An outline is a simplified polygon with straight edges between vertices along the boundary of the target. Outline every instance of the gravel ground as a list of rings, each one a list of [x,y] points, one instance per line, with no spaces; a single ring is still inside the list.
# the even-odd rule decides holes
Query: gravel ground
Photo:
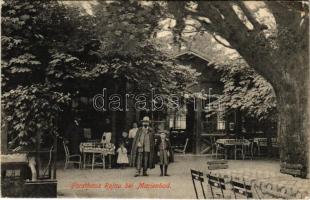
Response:
[[[158,164],[156,168],[148,172],[149,176],[134,177],[135,169],[133,168],[119,169],[103,169],[97,168],[92,171],[91,169],[82,169],[82,170],[71,168],[64,170],[60,165],[57,171],[58,189],[58,198],[70,197],[117,198],[178,198],[189,199],[196,198],[193,187],[190,174],[190,169],[195,169],[203,171],[206,171],[206,164],[207,158],[204,156],[184,155],[186,156],[180,155],[175,157],[175,162],[169,165],[168,173],[171,175],[167,177],[159,177],[160,172]],[[241,169],[279,173],[279,165],[278,161],[270,160],[247,160],[243,161],[239,160],[229,160],[229,169],[237,170]],[[205,185],[206,196],[211,198],[209,188]]]

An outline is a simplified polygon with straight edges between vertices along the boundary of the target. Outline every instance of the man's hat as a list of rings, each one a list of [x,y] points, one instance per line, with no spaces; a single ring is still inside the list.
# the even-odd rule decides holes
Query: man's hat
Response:
[[[140,121],[143,123],[150,123],[150,118],[147,116],[143,117],[144,118]]]

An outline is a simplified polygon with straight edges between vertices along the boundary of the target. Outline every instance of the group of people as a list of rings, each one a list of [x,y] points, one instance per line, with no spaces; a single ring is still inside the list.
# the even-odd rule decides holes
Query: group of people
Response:
[[[123,169],[125,165],[130,164],[131,167],[135,167],[136,169],[135,177],[142,175],[148,177],[147,170],[155,168],[155,163],[159,162],[160,170],[160,176],[170,176],[167,172],[169,163],[173,161],[173,154],[168,136],[168,131],[164,130],[158,130],[159,136],[155,136],[154,130],[150,126],[150,120],[147,116],[142,119],[142,126],[138,128],[136,123],[133,124],[133,128],[129,132],[128,138],[127,133],[123,132],[122,137],[123,137],[117,150],[118,157],[117,158],[117,162]]]
[[[154,130],[150,126],[150,117],[145,116],[141,122],[141,126],[139,128],[137,123],[133,123],[133,128],[129,130],[129,133],[125,132],[122,133],[122,137],[118,141],[118,147],[116,151],[117,155],[117,159],[116,163],[118,164],[120,168],[124,168],[127,166],[136,167],[135,177],[142,175],[148,177],[147,170],[155,168],[155,163],[159,163],[160,167],[160,176],[168,176],[167,172],[169,163],[173,161],[173,154],[168,136],[169,132],[165,130],[158,130],[156,136]],[[76,118],[73,123],[69,127],[66,132],[65,137],[68,141],[69,147],[71,152],[75,154],[79,154],[79,146],[81,142],[85,141],[85,137],[83,140],[83,130],[80,125],[80,119]],[[101,142],[106,143],[110,143],[111,141],[112,128],[110,120],[106,119],[104,122],[104,132],[101,137]],[[95,135],[95,139],[96,138],[100,137],[99,135]]]

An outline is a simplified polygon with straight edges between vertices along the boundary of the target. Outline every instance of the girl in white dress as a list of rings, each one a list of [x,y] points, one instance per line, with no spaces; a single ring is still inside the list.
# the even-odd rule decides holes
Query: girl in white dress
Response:
[[[129,165],[129,162],[127,154],[127,150],[124,146],[124,142],[121,142],[120,146],[117,150],[118,156],[117,161],[117,165],[118,163],[123,170],[128,163]]]

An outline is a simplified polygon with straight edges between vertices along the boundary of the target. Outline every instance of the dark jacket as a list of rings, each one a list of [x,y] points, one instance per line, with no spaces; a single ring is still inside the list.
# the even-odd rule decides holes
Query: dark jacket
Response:
[[[135,137],[133,141],[131,152],[130,166],[134,167],[136,166],[136,162],[138,150],[138,137],[139,139],[142,133],[142,128],[140,127],[137,132]],[[150,155],[149,159],[148,166],[150,169],[155,168],[155,157],[154,153],[155,153],[154,149],[155,145],[154,134],[153,130],[150,127],[148,131],[149,131],[150,145]]]
[[[169,156],[169,162],[174,162],[174,155],[173,151],[171,147],[171,144],[169,138],[164,139],[166,140],[167,146],[166,150],[168,150],[170,155]],[[161,137],[157,137],[159,138],[155,138],[157,139],[155,147],[156,153],[156,162],[159,162],[159,158],[158,153],[160,151],[159,146],[161,142]]]
[[[120,138],[119,144],[123,142],[124,144],[124,146],[129,154],[131,151],[132,145],[130,140],[127,136],[126,138],[122,137],[121,136],[121,140]]]
[[[74,123],[73,123],[71,124],[70,124],[65,134],[65,138],[69,141],[69,149],[70,153],[74,154],[78,154],[79,152],[79,147],[80,143],[84,141],[83,133],[83,129],[79,126]]]

